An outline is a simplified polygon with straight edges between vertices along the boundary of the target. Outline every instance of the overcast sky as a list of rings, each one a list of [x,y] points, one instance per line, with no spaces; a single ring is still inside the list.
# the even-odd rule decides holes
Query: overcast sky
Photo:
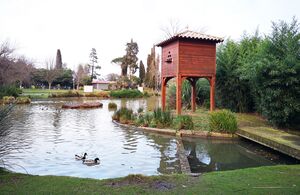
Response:
[[[147,56],[152,46],[164,38],[161,28],[168,25],[170,20],[179,21],[183,27],[187,26],[191,29],[205,30],[207,34],[238,40],[244,32],[252,33],[258,28],[264,34],[270,33],[272,21],[284,20],[290,22],[294,15],[300,21],[300,0],[204,0],[103,0],[0,0],[0,41],[8,39],[17,48],[17,52],[35,60],[37,66],[42,67],[44,60],[51,57],[55,58],[57,49],[61,50],[63,62],[67,63],[69,68],[75,69],[79,63],[88,63],[90,50],[94,47],[97,51],[100,65],[102,66],[101,75],[105,75],[111,72],[120,73],[120,67],[111,64],[111,59],[125,55],[125,44],[132,39],[137,42],[140,50],[138,57],[146,64]]]

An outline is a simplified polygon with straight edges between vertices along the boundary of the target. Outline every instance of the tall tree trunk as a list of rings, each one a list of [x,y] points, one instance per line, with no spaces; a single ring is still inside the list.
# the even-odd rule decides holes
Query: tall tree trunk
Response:
[[[51,90],[51,86],[52,82],[50,82],[48,83],[49,87],[49,92]]]

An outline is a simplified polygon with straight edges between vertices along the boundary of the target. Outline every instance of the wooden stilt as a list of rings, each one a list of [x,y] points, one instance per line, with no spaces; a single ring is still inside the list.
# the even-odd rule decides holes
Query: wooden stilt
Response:
[[[210,78],[210,111],[213,111],[215,108],[215,97],[214,99],[215,93],[215,77],[211,77],[213,78]]]
[[[177,115],[180,115],[181,113],[181,98],[182,84],[182,80],[181,75],[177,75],[176,82],[177,86],[176,91],[176,111]]]
[[[166,78],[162,78],[161,95],[162,106],[162,110],[165,111],[166,103]]]

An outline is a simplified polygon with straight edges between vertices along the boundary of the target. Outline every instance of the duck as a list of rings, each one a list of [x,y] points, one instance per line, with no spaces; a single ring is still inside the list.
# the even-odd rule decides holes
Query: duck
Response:
[[[75,154],[75,159],[78,160],[85,160],[87,155],[87,153],[83,153],[85,154],[82,156]]]
[[[83,164],[90,166],[96,165],[100,164],[100,159],[98,158],[93,159],[95,160],[89,159],[86,160],[86,159],[83,160]]]

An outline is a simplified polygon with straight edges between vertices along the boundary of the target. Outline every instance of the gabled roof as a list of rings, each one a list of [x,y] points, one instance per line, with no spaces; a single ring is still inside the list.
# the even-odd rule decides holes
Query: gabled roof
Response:
[[[177,40],[181,38],[185,39],[198,40],[204,40],[211,41],[217,43],[222,42],[225,40],[222,38],[205,34],[188,30],[185,31],[177,34],[157,44],[157,46],[163,46],[173,41]]]

